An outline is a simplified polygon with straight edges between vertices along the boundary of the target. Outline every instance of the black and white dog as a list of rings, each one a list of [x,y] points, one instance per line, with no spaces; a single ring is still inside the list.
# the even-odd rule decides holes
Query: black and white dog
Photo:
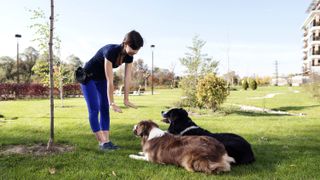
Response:
[[[229,156],[235,158],[235,164],[246,164],[254,162],[255,158],[250,144],[242,137],[238,135],[231,133],[212,133],[196,125],[191,119],[188,114],[184,109],[180,108],[174,108],[164,112],[162,111],[163,122],[171,124],[170,125],[167,132],[174,134],[179,134],[183,136],[195,136],[193,135],[202,136],[209,136],[214,138],[221,142],[224,146]]]

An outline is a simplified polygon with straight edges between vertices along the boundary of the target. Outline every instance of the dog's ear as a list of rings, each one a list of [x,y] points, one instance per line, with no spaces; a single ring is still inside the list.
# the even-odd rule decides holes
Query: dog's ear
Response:
[[[145,125],[141,123],[139,123],[136,128],[135,130],[135,134],[138,136],[142,137],[145,133],[145,129],[146,129]]]
[[[181,108],[180,107],[179,112],[180,116],[184,117],[188,117],[188,113],[185,109]]]
[[[159,127],[156,123],[151,120],[148,120],[149,123],[151,127],[154,127],[159,128]]]
[[[136,128],[135,133],[136,135],[141,137],[146,136],[148,136],[150,132],[149,131],[154,127],[159,128],[159,126],[157,124],[150,120],[143,120],[145,121],[141,121],[140,124],[139,122]]]

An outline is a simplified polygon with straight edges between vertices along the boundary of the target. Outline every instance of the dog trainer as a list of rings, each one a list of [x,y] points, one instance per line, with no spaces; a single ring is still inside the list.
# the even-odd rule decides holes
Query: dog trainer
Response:
[[[122,113],[122,110],[114,103],[113,93],[114,89],[113,80],[113,68],[116,68],[125,62],[125,77],[124,100],[124,105],[128,107],[137,108],[135,105],[130,102],[128,98],[130,81],[131,81],[131,72],[133,59],[133,55],[135,55],[143,45],[143,39],[139,33],[139,32],[133,30],[126,34],[122,43],[120,44],[109,44],[104,46],[85,64],[84,69],[85,73],[90,74],[90,76],[86,82],[81,83],[81,88],[86,101],[89,115],[89,120],[91,128],[99,143],[99,148],[102,150],[114,150],[119,148],[110,141],[109,136],[110,121],[109,108],[110,107],[116,112]],[[100,112],[100,120],[98,117]]]

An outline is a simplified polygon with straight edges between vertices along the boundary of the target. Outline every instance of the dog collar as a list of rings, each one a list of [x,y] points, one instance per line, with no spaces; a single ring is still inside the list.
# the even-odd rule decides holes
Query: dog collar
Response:
[[[200,128],[197,126],[191,126],[187,128],[183,131],[179,133],[181,134],[179,135],[182,135],[188,131],[190,130]]]

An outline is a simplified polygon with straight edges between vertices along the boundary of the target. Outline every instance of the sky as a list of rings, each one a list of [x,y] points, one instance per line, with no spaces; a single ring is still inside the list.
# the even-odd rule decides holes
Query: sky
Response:
[[[95,54],[98,49],[107,44],[117,44],[121,43],[125,34],[133,29],[139,31],[145,40],[145,44],[133,58],[137,59],[141,58],[151,69],[152,55],[151,44],[155,44],[154,53],[154,66],[162,68],[170,68],[174,66],[176,75],[183,75],[185,69],[180,63],[179,58],[183,58],[188,51],[187,47],[192,45],[192,38],[197,35],[206,42],[202,51],[219,62],[218,72],[221,76],[230,70],[241,76],[272,76],[275,72],[275,61],[278,61],[278,70],[281,75],[301,72],[302,60],[302,25],[307,16],[306,10],[312,0],[230,0],[226,1],[216,0],[202,0],[198,1],[190,0],[140,0],[136,1],[122,0],[113,1],[109,0],[55,0],[55,12],[58,16],[58,20],[55,25],[55,33],[61,38],[61,58],[65,59],[72,54],[79,57],[83,62],[87,62]],[[40,8],[45,11],[46,15],[50,16],[50,0],[11,0],[0,2],[0,56],[16,57],[16,47],[17,41],[14,35],[21,34],[23,38],[19,39],[20,52],[31,45],[38,49],[36,42],[31,41],[34,37],[34,31],[28,27],[35,22],[31,20],[31,13],[27,10]]]

